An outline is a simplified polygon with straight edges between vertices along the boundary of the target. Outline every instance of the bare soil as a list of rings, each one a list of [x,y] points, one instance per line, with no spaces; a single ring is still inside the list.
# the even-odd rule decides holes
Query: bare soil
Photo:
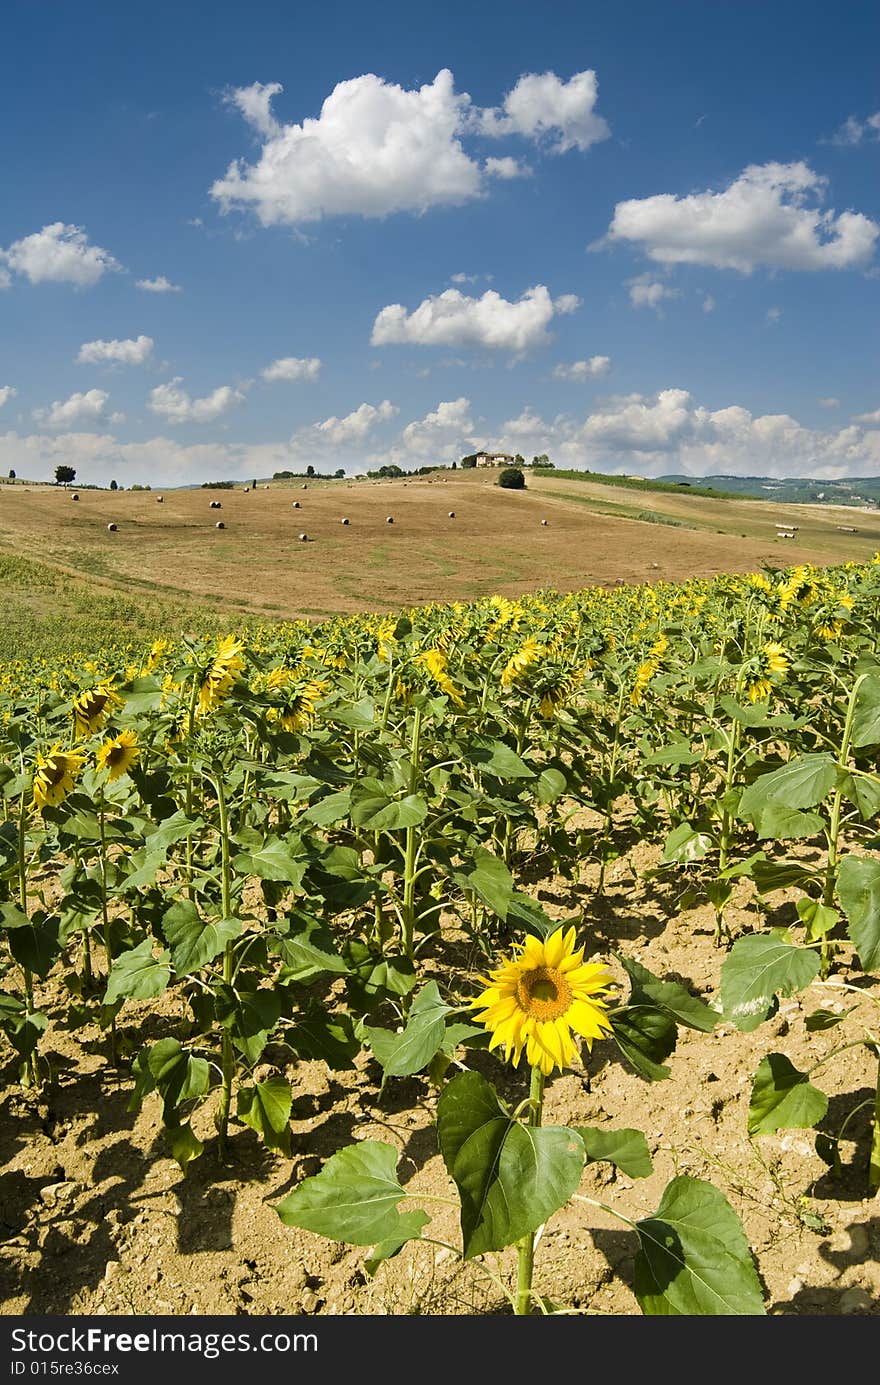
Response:
[[[128,1110],[131,1080],[108,1069],[105,1037],[96,1029],[67,1031],[61,990],[50,984],[38,998],[53,1016],[44,1046],[54,1075],[38,1095],[19,1089],[10,1066],[0,1098],[0,1296],[5,1314],[498,1315],[510,1312],[496,1280],[512,1283],[514,1251],[465,1265],[447,1245],[412,1244],[370,1278],[364,1271],[364,1251],[283,1227],[272,1206],[335,1151],[355,1139],[382,1139],[400,1148],[402,1179],[413,1192],[448,1197],[455,1194],[437,1150],[434,1126],[437,1090],[421,1077],[391,1081],[380,1094],[378,1067],[365,1055],[351,1072],[332,1072],[319,1062],[293,1063],[288,1070],[294,1090],[292,1159],[266,1152],[249,1129],[233,1126],[230,1164],[217,1164],[210,1107],[198,1114],[195,1128],[210,1144],[184,1177],[163,1144],[159,1098],[149,1096],[138,1115]],[[775,1017],[747,1035],[722,1022],[710,1035],[682,1029],[668,1080],[648,1085],[623,1063],[612,1044],[596,1044],[583,1069],[566,1071],[548,1083],[545,1122],[642,1129],[648,1139],[655,1173],[635,1183],[602,1163],[587,1167],[580,1192],[636,1220],[655,1211],[668,1179],[682,1171],[710,1181],[723,1191],[743,1222],[772,1315],[880,1316],[880,1199],[866,1197],[869,1111],[864,1105],[845,1128],[839,1176],[816,1153],[816,1131],[794,1130],[748,1139],[746,1125],[752,1077],[765,1054],[778,1050],[804,1071],[858,1032],[858,1020],[875,1029],[880,984],[848,968],[848,945],[842,945],[835,977],[864,987],[864,995],[819,985],[781,1004]],[[533,890],[552,917],[581,916],[589,951],[623,975],[612,951],[635,957],[657,974],[677,978],[708,1002],[716,998],[724,952],[713,944],[711,911],[703,906],[680,910],[673,886],[647,873],[656,855],[641,846],[612,866],[605,895],[596,897],[594,871],[585,870],[582,883],[546,882]],[[639,1315],[631,1287],[637,1236],[622,1223],[587,1202],[573,1202],[549,1220],[537,1249],[535,1287],[562,1309],[580,1315]],[[833,1057],[814,1077],[831,1101],[819,1131],[836,1137],[848,1114],[873,1095],[877,1065],[860,1045]],[[138,1045],[176,1030],[181,1016],[167,997],[162,1004],[129,1005],[120,1017],[122,1034]],[[484,1053],[475,1059],[512,1102],[525,1095],[525,1075]],[[749,884],[743,883],[728,916],[734,933],[759,925]],[[460,1245],[455,1207],[431,1201],[433,1238]],[[821,1007],[854,1009],[842,1029],[807,1033],[804,1016]],[[792,922],[794,905],[782,891],[774,896],[772,923]],[[463,959],[475,978],[486,962],[473,950]]]

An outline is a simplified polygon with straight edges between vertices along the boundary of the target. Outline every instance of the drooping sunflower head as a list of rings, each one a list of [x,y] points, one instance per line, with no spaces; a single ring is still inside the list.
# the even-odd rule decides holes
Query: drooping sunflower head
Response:
[[[33,777],[33,805],[41,812],[47,807],[56,807],[72,792],[75,785],[75,779],[84,762],[84,756],[71,752],[62,752],[57,745],[45,756],[38,753],[37,762]]]
[[[290,732],[298,732],[309,725],[315,714],[315,704],[329,690],[327,681],[311,679],[307,681],[296,690],[289,693],[278,710],[278,715],[284,730]]]
[[[72,704],[75,730],[77,737],[87,737],[103,726],[111,715],[114,709],[123,706],[122,700],[108,684],[101,684],[93,688],[87,690],[74,699]]]
[[[117,736],[106,741],[98,750],[96,756],[97,767],[101,770],[108,770],[108,782],[113,782],[129,771],[138,759],[140,752],[137,743],[136,733],[130,729],[125,729]]]
[[[546,647],[539,642],[535,637],[529,636],[520,647],[509,658],[501,674],[501,687],[506,690],[512,688],[515,684],[524,680],[529,669],[546,657]]]
[[[638,668],[630,694],[630,702],[635,708],[641,704],[647,687],[658,670],[659,665],[657,659],[651,658],[643,662]]]
[[[543,940],[530,935],[514,955],[489,974],[482,993],[469,1003],[478,1013],[475,1018],[491,1032],[490,1049],[503,1047],[506,1058],[516,1067],[524,1050],[528,1061],[547,1076],[570,1063],[578,1049],[572,1031],[581,1036],[590,1049],[594,1040],[606,1037],[612,1032],[603,996],[614,979],[603,965],[583,962],[583,949],[575,946],[575,929],[559,929]]]
[[[423,651],[415,656],[414,662],[425,669],[433,683],[446,695],[453,706],[460,709],[465,708],[465,700],[461,690],[455,685],[448,671],[448,661],[446,653],[438,647],[434,646]]]
[[[783,679],[790,666],[788,654],[782,646],[775,642],[769,642],[764,645],[759,653],[750,661],[748,678],[745,683],[745,691],[752,703],[768,699],[772,693],[774,681],[778,682]]]
[[[165,638],[159,638],[153,642],[145,666],[145,672],[151,672],[173,648],[172,642]]]
[[[244,670],[243,645],[230,635],[219,640],[216,653],[204,672],[199,690],[197,713],[202,716],[217,706],[233,685],[237,676]]]

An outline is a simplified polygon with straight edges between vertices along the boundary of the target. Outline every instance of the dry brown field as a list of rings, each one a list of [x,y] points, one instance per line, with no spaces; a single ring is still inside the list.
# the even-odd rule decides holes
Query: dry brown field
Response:
[[[434,601],[469,600],[495,592],[511,596],[543,587],[563,591],[589,586],[679,579],[809,562],[818,565],[869,559],[880,546],[880,515],[839,508],[646,492],[559,478],[529,476],[525,492],[506,491],[497,487],[497,473],[479,471],[391,481],[281,482],[249,491],[182,490],[142,491],[79,490],[42,486],[0,487],[0,552],[35,559],[94,583],[97,588],[154,596],[173,595],[269,618],[323,617],[340,612],[392,609]],[[793,540],[777,538],[776,523],[798,526]]]

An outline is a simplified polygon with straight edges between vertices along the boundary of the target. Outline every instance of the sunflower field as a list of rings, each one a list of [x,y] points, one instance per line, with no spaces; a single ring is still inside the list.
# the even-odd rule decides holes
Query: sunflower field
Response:
[[[246,1126],[275,1157],[291,1159],[297,1064],[318,1060],[333,1072],[370,1062],[384,1092],[414,1079],[430,1094],[459,1237],[448,1245],[432,1233],[433,1208],[401,1176],[395,1143],[349,1139],[274,1206],[285,1226],[364,1249],[364,1274],[374,1277],[410,1243],[432,1240],[493,1275],[503,1311],[530,1315],[560,1311],[541,1290],[541,1240],[546,1223],[573,1200],[610,1214],[638,1237],[631,1289],[644,1315],[765,1314],[762,1282],[736,1206],[709,1179],[676,1173],[648,1218],[580,1192],[587,1167],[598,1163],[631,1181],[652,1173],[650,1141],[619,1112],[597,1126],[546,1123],[545,1090],[561,1072],[589,1067],[606,1046],[645,1084],[665,1082],[682,1032],[725,1030],[729,1047],[777,1015],[781,1001],[821,982],[832,999],[809,1016],[807,1029],[863,1053],[870,1095],[859,1102],[871,1133],[861,1175],[866,1197],[880,1190],[880,1028],[832,1001],[855,996],[875,1007],[880,950],[880,554],[872,563],[820,569],[804,566],[688,583],[530,595],[270,627],[245,636],[135,640],[80,658],[24,660],[0,668],[0,1013],[6,1082],[34,1094],[53,1085],[52,1029],[99,1038],[101,1060],[135,1111],[152,1102],[167,1151],[185,1174],[196,1161],[228,1162],[234,1132]],[[590,927],[613,870],[637,842],[654,849],[656,877],[710,908],[721,982],[714,994],[646,968],[623,945],[596,949]],[[818,1063],[805,1072],[773,1051],[750,1073],[748,1136],[819,1126],[829,1110]],[[540,897],[547,880],[591,886],[575,916],[551,917]],[[793,906],[784,927],[773,923],[780,891]]]

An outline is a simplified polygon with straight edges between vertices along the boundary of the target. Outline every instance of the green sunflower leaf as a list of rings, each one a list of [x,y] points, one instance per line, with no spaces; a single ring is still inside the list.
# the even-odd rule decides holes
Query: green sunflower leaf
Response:
[[[396,831],[415,826],[424,821],[428,811],[427,802],[419,795],[409,794],[397,800],[381,793],[355,798],[352,794],[351,817],[353,825],[372,831]]]
[[[721,1019],[719,1013],[694,996],[680,983],[659,978],[633,959],[615,954],[629,976],[631,984],[630,1004],[650,1003],[665,1011],[680,1024],[707,1033],[711,1032]]]
[[[407,1195],[396,1174],[398,1151],[388,1143],[365,1140],[348,1146],[332,1156],[318,1174],[304,1180],[274,1208],[285,1225],[311,1231],[331,1239],[356,1245],[381,1247],[394,1240],[397,1248],[418,1235],[424,1223],[410,1213],[401,1215],[397,1205]]]
[[[165,1130],[165,1136],[168,1142],[171,1155],[184,1173],[189,1163],[200,1156],[204,1149],[204,1145],[197,1137],[188,1123],[178,1125],[168,1125]]]
[[[854,747],[872,746],[880,743],[880,676],[872,675],[865,678],[859,688],[856,698],[853,721],[852,736],[852,743]]]
[[[187,899],[178,901],[167,910],[162,919],[162,932],[172,951],[172,964],[176,975],[180,977],[197,973],[224,950],[226,943],[240,935],[243,925],[236,919],[203,920],[193,902]]]
[[[785,1055],[771,1052],[763,1059],[753,1080],[748,1119],[748,1134],[771,1134],[779,1129],[810,1128],[823,1118],[828,1108],[828,1098],[824,1093],[811,1085],[806,1074],[796,1069]]]
[[[383,1261],[394,1257],[408,1241],[419,1238],[422,1230],[430,1221],[430,1214],[420,1209],[415,1209],[399,1214],[400,1220],[398,1230],[377,1244],[363,1263],[366,1271],[372,1278]]]
[[[278,1074],[260,1082],[256,1082],[253,1086],[239,1088],[237,1100],[237,1115],[240,1120],[259,1134],[268,1148],[277,1149],[289,1157],[290,1151],[290,1129],[289,1124],[292,1106],[292,1094],[289,1082]]]
[[[841,864],[838,877],[838,894],[849,924],[849,935],[857,951],[861,965],[867,971],[875,969],[880,963],[880,861],[852,855],[846,856]]]
[[[586,1162],[607,1161],[619,1168],[623,1173],[632,1178],[646,1178],[654,1171],[647,1142],[643,1132],[633,1129],[606,1130],[601,1128],[577,1126],[573,1128],[583,1141],[586,1154]]]
[[[108,1005],[121,998],[144,1000],[154,998],[165,990],[170,979],[170,953],[163,950],[158,957],[154,956],[152,939],[147,938],[136,947],[119,955],[113,962],[103,1000],[104,1005]]]
[[[563,1127],[528,1127],[512,1117],[499,1100],[492,1085],[477,1072],[465,1072],[452,1079],[444,1088],[438,1103],[438,1132],[444,1163],[460,1194],[463,1253],[467,1260],[490,1250],[501,1250],[534,1231],[569,1200],[579,1184],[584,1165],[584,1145],[577,1132]]]
[[[60,919],[55,915],[47,915],[38,909],[30,918],[15,905],[10,902],[0,905],[0,925],[7,933],[6,939],[9,950],[16,962],[42,979],[48,975],[60,951],[59,931]]]
[[[684,1175],[674,1178],[667,1186],[655,1215],[636,1224],[640,1247],[635,1260],[634,1293],[645,1316],[737,1315],[764,1316],[765,1311],[760,1283],[740,1221],[722,1194],[707,1182]]]
[[[423,1070],[442,1046],[445,1035],[445,1017],[451,1009],[442,999],[436,982],[431,981],[413,999],[405,1028],[399,1034],[383,1028],[365,1026],[365,1032],[372,1052],[383,1069],[383,1080],[392,1076],[408,1076]]]
[[[665,842],[663,852],[663,861],[668,863],[685,864],[701,859],[712,849],[713,839],[710,834],[700,831],[689,823],[685,822],[676,827],[668,836]]]
[[[458,869],[450,870],[450,878],[464,890],[474,894],[502,920],[506,920],[508,909],[514,888],[513,878],[503,861],[488,850],[478,847],[474,852],[473,859]]]
[[[817,976],[821,963],[815,950],[794,946],[777,933],[766,933],[739,938],[720,967],[720,991],[723,1014],[743,1032],[754,1030],[769,1016],[775,1007],[777,993],[788,996],[808,985]]]
[[[288,883],[296,887],[300,885],[306,866],[305,860],[297,858],[295,851],[301,847],[297,839],[292,845],[275,835],[254,849],[240,852],[233,858],[233,866],[237,873],[264,879]]]
[[[666,1080],[670,1075],[670,1070],[663,1062],[674,1050],[677,1038],[677,1026],[672,1017],[654,1005],[639,1004],[628,1006],[609,1012],[608,1018],[612,1026],[613,1037],[623,1055],[638,1074],[649,1081]]]

